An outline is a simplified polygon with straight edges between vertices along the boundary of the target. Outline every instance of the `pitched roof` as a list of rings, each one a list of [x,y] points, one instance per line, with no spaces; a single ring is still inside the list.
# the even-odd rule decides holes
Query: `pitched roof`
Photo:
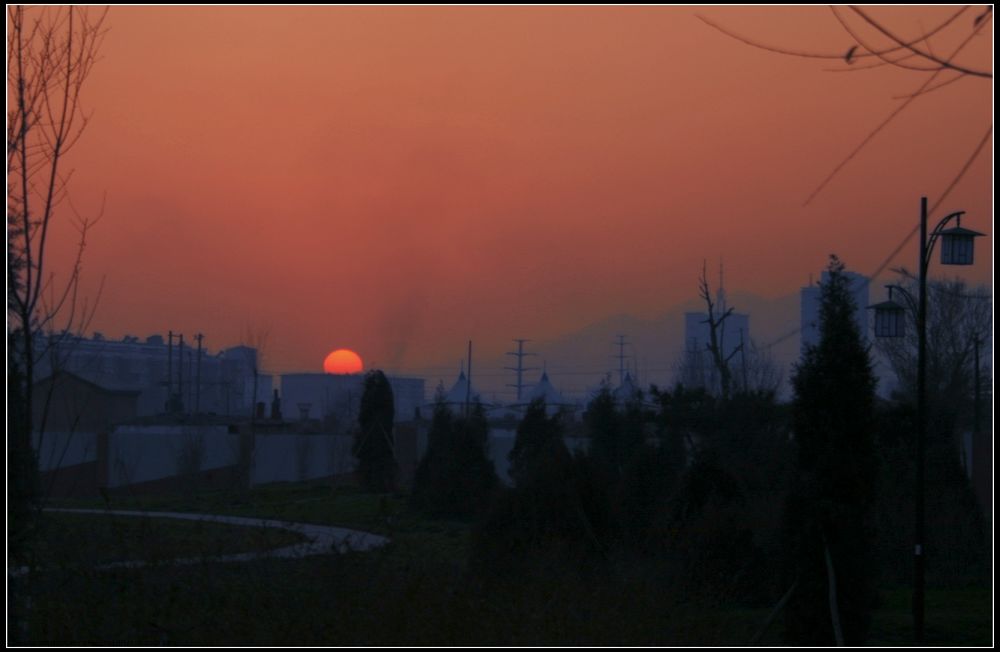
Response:
[[[547,405],[566,405],[566,402],[558,391],[552,384],[549,379],[546,371],[543,371],[541,378],[533,387],[526,398],[530,401],[542,398]]]

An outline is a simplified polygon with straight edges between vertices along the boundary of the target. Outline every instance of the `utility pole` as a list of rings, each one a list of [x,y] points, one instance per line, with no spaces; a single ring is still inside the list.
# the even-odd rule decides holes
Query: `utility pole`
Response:
[[[979,441],[980,437],[981,419],[981,380],[980,357],[980,339],[977,332],[974,336],[974,361],[975,367],[974,398],[973,449],[974,451],[975,442]]]
[[[178,355],[178,402],[177,400],[179,412],[183,413],[183,366],[184,344],[184,338],[183,334],[179,334]]]
[[[466,419],[468,419],[470,398],[471,398],[472,360],[472,340],[469,340],[468,347],[468,365],[467,388],[464,413]]]
[[[518,347],[517,352],[507,352],[506,354],[517,358],[517,367],[504,367],[505,370],[515,371],[517,379],[516,384],[508,384],[505,386],[516,388],[517,396],[517,401],[520,402],[522,397],[523,379],[523,372],[535,370],[539,368],[525,368],[523,365],[523,357],[537,355],[536,353],[525,352],[523,349],[524,342],[532,341],[527,339],[514,339],[513,341],[517,343]]]
[[[166,411],[169,413],[173,412],[173,381],[172,377],[173,345],[173,340],[174,336],[172,330],[168,330],[168,358],[167,381],[167,396]]]
[[[200,401],[201,379],[201,369],[202,347],[203,333],[197,333],[196,338],[198,343],[197,356],[196,386],[195,399],[195,412],[196,414],[200,413]]]
[[[618,335],[618,340],[619,354],[616,356],[619,361],[619,383],[621,386],[624,382],[625,368],[624,361],[626,357],[624,353],[625,341],[625,335]]]

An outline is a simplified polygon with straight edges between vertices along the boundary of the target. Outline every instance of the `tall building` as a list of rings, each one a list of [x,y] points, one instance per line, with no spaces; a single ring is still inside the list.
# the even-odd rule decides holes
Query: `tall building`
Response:
[[[803,353],[808,346],[815,346],[819,341],[819,324],[821,291],[820,284],[801,288],[801,322],[800,327],[801,349]],[[869,304],[869,278],[860,274],[845,271],[844,274],[848,280],[851,294],[856,305],[855,318],[862,336],[866,341],[870,341],[869,332],[869,312],[866,308]],[[825,271],[821,275],[821,283],[827,282],[829,278],[829,272]]]

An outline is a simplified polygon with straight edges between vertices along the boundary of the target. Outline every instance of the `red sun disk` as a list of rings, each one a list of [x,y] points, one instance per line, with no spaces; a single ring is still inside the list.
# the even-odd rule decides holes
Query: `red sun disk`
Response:
[[[337,349],[326,356],[323,366],[325,373],[332,374],[349,374],[358,373],[363,370],[363,365],[361,357],[356,353],[348,349]]]

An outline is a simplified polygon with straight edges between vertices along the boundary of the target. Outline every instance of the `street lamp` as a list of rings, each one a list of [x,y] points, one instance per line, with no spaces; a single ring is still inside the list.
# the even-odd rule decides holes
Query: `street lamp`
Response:
[[[942,240],[941,263],[951,265],[972,265],[974,238],[984,234],[961,227],[962,211],[952,213],[942,219],[928,237],[927,232],[928,210],[926,197],[921,198],[921,208],[917,313],[918,346],[917,395],[917,450],[914,567],[913,615],[916,642],[922,642],[924,635],[924,587],[925,581],[924,546],[925,517],[924,512],[924,455],[926,432],[926,355],[927,273],[933,248],[938,238]],[[903,333],[903,306],[892,301],[892,288],[903,290],[897,286],[890,286],[890,300],[874,306],[877,337],[901,337]],[[912,298],[904,289],[903,294],[912,307]],[[955,219],[955,227],[948,229],[944,228]]]
[[[885,338],[899,338],[905,335],[905,311],[904,306],[894,301],[892,294],[893,289],[899,290],[910,305],[910,309],[915,309],[912,297],[904,288],[896,285],[885,285],[889,292],[889,297],[887,301],[872,305],[867,308],[875,311],[874,331],[876,337]]]

